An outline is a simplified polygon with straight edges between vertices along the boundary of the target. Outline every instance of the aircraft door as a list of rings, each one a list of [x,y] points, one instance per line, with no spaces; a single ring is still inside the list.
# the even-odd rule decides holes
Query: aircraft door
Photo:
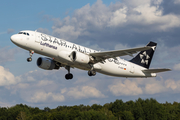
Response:
[[[26,38],[25,39],[26,45],[27,47],[30,39],[29,34],[30,33],[26,33]]]

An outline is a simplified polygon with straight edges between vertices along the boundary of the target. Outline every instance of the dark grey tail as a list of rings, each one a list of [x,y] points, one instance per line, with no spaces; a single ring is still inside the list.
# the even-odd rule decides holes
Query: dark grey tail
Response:
[[[131,62],[146,68],[149,69],[151,62],[152,59],[157,45],[157,43],[151,42],[149,42],[147,46],[151,46],[153,48],[148,50],[142,51],[136,56],[131,60],[129,61]]]

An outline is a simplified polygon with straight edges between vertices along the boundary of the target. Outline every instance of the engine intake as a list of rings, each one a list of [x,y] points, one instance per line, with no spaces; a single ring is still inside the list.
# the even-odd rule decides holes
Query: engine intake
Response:
[[[61,64],[57,65],[55,61],[50,59],[50,58],[39,57],[37,60],[37,66],[42,69],[48,70],[59,69],[60,65]]]

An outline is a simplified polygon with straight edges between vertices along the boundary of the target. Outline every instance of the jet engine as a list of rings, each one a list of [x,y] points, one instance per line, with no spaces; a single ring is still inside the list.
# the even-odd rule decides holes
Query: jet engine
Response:
[[[50,59],[50,58],[39,57],[37,60],[37,66],[42,69],[49,70],[55,69],[59,69],[60,65],[60,63],[58,64],[57,65],[55,61]]]
[[[70,55],[71,60],[74,62],[78,63],[82,63],[86,64],[90,62],[90,56],[87,55],[79,52],[73,51]]]

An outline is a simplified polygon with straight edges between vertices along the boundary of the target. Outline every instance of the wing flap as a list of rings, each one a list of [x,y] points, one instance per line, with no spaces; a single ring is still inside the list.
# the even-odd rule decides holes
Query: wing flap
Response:
[[[150,69],[142,70],[143,72],[150,73],[157,73],[162,72],[171,71],[171,69],[163,68],[161,69]]]

